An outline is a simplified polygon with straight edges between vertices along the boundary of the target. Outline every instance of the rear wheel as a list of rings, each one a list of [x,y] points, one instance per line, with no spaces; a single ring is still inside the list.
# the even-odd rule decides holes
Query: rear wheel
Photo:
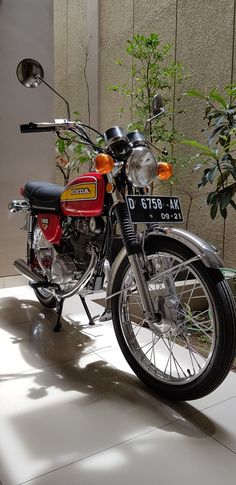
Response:
[[[139,295],[128,259],[124,259],[116,275],[112,293],[123,291],[112,299],[112,308],[115,333],[124,356],[135,373],[143,382],[162,396],[177,400],[189,400],[199,398],[211,392],[223,381],[230,369],[235,353],[235,309],[232,296],[227,283],[222,279],[219,271],[206,268],[200,260],[191,261],[195,255],[183,245],[166,237],[149,237],[146,246],[146,252],[148,260],[150,279],[148,284],[157,318],[155,324],[149,325],[144,317]]]
[[[49,291],[44,288],[36,288],[38,289],[34,289],[35,294],[40,303],[47,308],[55,308],[57,304],[57,301],[55,297]]]

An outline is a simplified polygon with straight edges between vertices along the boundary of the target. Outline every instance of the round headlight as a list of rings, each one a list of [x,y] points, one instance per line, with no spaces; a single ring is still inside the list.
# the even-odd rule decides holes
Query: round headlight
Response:
[[[128,158],[126,166],[126,173],[127,177],[132,184],[136,187],[142,188],[150,185],[156,176],[157,167],[157,163],[155,158],[151,151],[147,147],[143,146],[138,146],[133,148],[131,155]]]

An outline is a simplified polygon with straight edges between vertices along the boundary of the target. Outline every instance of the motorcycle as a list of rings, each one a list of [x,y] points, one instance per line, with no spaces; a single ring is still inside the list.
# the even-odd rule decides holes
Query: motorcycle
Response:
[[[216,249],[195,235],[181,228],[172,227],[173,223],[184,221],[179,198],[173,195],[164,197],[150,192],[150,186],[156,178],[166,179],[172,175],[172,169],[169,163],[157,160],[144,134],[138,131],[127,133],[118,126],[111,127],[103,134],[82,122],[70,120],[69,104],[65,99],[69,120],[56,120],[52,123],[42,122],[21,125],[21,133],[56,132],[59,137],[66,138],[66,133],[72,132],[80,142],[92,148],[94,154],[91,170],[78,176],[64,187],[46,182],[28,181],[21,190],[22,199],[12,201],[9,205],[10,212],[24,212],[26,217],[24,229],[27,233],[27,260],[19,259],[14,262],[14,268],[28,279],[39,301],[47,308],[55,308],[57,312],[57,323],[54,330],[59,332],[61,325],[61,314],[64,300],[75,294],[80,296],[91,325],[95,323],[91,316],[85,300],[86,295],[106,290],[106,307],[100,321],[112,319],[115,333],[120,347],[128,363],[135,373],[145,384],[159,395],[172,400],[187,400],[196,399],[208,394],[218,387],[229,371],[235,355],[235,308],[233,296],[221,270],[225,266]],[[42,65],[31,59],[24,59],[17,67],[18,80],[26,87],[36,87],[43,82],[63,99],[45,80]],[[151,117],[147,121],[147,126],[164,112],[161,97],[157,94],[153,100]],[[91,137],[91,132],[102,137],[104,144],[99,146]],[[120,237],[115,236],[117,226],[120,232]],[[143,230],[139,230],[138,224],[142,224]]]

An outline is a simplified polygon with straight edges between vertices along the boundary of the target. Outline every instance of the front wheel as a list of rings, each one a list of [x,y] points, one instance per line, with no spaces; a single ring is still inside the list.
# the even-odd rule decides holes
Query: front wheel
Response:
[[[150,324],[145,320],[139,295],[128,259],[124,259],[116,275],[112,293],[121,292],[112,298],[112,308],[114,328],[121,349],[128,363],[138,377],[148,386],[160,395],[173,400],[188,400],[200,398],[210,393],[223,381],[230,369],[235,355],[235,308],[230,289],[217,270],[206,268],[200,259],[192,261],[195,255],[182,244],[163,236],[153,236],[148,239],[145,246],[150,277],[148,284],[157,320]]]

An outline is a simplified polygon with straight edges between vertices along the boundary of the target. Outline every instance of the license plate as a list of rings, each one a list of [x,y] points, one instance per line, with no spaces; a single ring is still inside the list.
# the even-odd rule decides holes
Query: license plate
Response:
[[[128,195],[130,196],[126,196],[127,204],[130,216],[133,223],[172,223],[183,222],[183,217],[179,198],[175,196],[163,196],[159,197],[155,196],[139,196],[141,195],[132,196]]]

